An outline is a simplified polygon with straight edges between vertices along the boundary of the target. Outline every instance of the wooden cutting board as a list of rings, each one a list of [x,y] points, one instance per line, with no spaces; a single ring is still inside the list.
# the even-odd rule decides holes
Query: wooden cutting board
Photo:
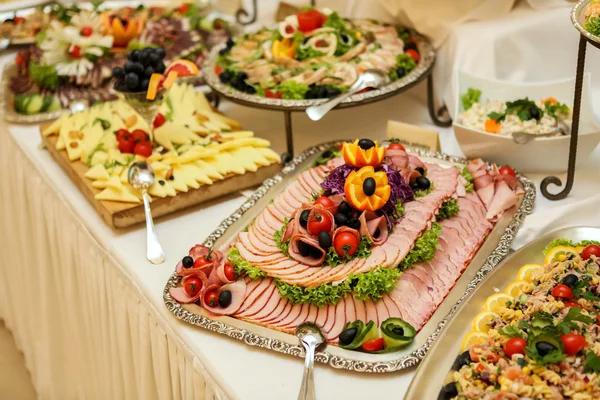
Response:
[[[59,138],[55,135],[44,137],[42,134],[42,141],[48,151],[110,227],[117,229],[129,227],[140,223],[145,222],[143,203],[137,204],[109,201],[102,201],[94,198],[102,190],[92,187],[92,181],[84,177],[89,168],[80,161],[70,162],[66,150],[58,151],[55,144]],[[243,175],[232,175],[223,180],[216,181],[211,185],[202,185],[197,189],[191,189],[187,192],[177,192],[176,197],[168,196],[164,198],[152,197],[151,209],[153,217],[157,218],[222,196],[258,185],[281,170],[281,164],[274,164],[269,166],[260,168],[255,172],[248,172]],[[40,133],[51,124],[46,122],[40,126]]]

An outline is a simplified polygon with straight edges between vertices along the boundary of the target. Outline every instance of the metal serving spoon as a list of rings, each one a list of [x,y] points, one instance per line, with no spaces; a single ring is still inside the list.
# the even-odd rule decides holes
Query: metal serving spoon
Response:
[[[317,121],[321,119],[331,110],[347,98],[357,93],[366,88],[376,88],[388,82],[389,78],[384,71],[377,69],[368,69],[359,75],[358,79],[354,83],[346,92],[322,104],[309,107],[306,109],[306,113],[312,121]]]
[[[564,135],[570,135],[570,130],[569,126],[565,123],[559,120],[557,127],[551,131],[547,133],[541,134],[535,134],[524,132],[513,132],[512,135],[513,141],[518,144],[525,144],[538,137],[544,137],[553,136],[558,133],[562,133]]]
[[[306,322],[297,327],[296,334],[306,351],[305,362],[305,366],[298,400],[315,400],[314,381],[314,359],[316,349],[325,342],[325,340],[319,328],[311,322]]]
[[[136,162],[131,165],[128,171],[128,180],[132,187],[142,192],[145,214],[147,233],[147,259],[154,264],[161,264],[164,260],[164,253],[157,236],[154,226],[150,208],[150,198],[148,193],[148,189],[152,184],[155,178],[153,170],[146,162]]]

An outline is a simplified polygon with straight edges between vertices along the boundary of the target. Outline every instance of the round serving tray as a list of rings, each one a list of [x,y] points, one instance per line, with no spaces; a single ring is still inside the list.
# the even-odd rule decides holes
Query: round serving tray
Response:
[[[261,97],[239,91],[221,82],[214,71],[215,65],[221,49],[225,48],[225,44],[213,47],[203,67],[203,75],[207,84],[218,93],[231,101],[247,106],[271,110],[288,111],[302,111],[311,106],[323,103],[330,99],[317,99],[287,100]],[[420,56],[420,60],[416,67],[407,75],[378,89],[354,95],[343,101],[337,108],[347,108],[367,104],[385,99],[400,93],[414,86],[428,76],[435,62],[435,50],[428,38],[411,30],[412,37],[416,39]]]
[[[581,0],[574,6],[570,14],[571,22],[580,33],[590,44],[599,49],[600,49],[600,37],[592,34],[584,28],[584,21],[585,11],[591,0]]]

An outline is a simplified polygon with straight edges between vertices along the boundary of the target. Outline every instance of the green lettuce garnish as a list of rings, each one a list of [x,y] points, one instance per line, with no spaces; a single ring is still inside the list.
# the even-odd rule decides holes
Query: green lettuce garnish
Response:
[[[288,225],[289,220],[286,216],[284,223],[281,229],[274,232],[274,240],[277,245],[277,246],[285,255],[289,255],[289,245],[290,239],[286,240],[288,241],[282,242],[282,238]]]
[[[48,89],[53,90],[57,89],[60,84],[60,78],[58,74],[54,65],[43,66],[32,60],[29,63],[29,72],[31,79],[39,85],[43,87]]]
[[[559,246],[581,247],[585,247],[589,245],[589,244],[593,244],[600,245],[600,241],[590,240],[584,240],[580,242],[575,242],[565,238],[561,238],[553,241],[548,244],[542,253],[546,254],[553,248]]]
[[[331,267],[335,267],[340,264],[351,260],[355,258],[368,258],[371,254],[371,248],[372,242],[363,234],[356,252],[352,255],[347,255],[340,257],[335,250],[333,246],[330,247],[326,255],[324,263]]]
[[[584,29],[596,36],[600,36],[600,16],[595,16],[597,17],[588,17],[584,24]]]
[[[306,93],[309,89],[309,85],[302,84],[292,80],[287,80],[289,81],[284,82],[279,86],[279,90],[282,94],[283,99],[290,99],[299,100],[304,99]]]
[[[234,267],[237,276],[243,275],[243,273],[251,279],[253,280],[262,278],[268,276],[265,272],[254,266],[244,259],[241,256],[238,249],[234,247],[231,247],[228,253],[227,257]]]
[[[438,238],[442,230],[442,226],[436,222],[434,222],[429,230],[425,231],[420,238],[417,239],[413,248],[400,263],[397,267],[401,270],[406,270],[412,267],[416,262],[427,262],[433,259],[438,246]]]
[[[315,167],[326,164],[328,161],[334,158],[341,157],[342,154],[340,149],[337,148],[337,146],[333,146],[325,151],[314,161],[313,166],[314,167]]]
[[[553,104],[549,101],[545,101],[547,102],[544,102],[545,113],[546,111],[549,115],[558,120],[558,114],[565,115],[565,116],[569,114],[569,107],[565,104],[558,102],[557,102]]]
[[[458,214],[460,210],[460,208],[456,200],[457,199],[450,199],[442,204],[442,206],[439,210],[439,215],[438,213],[437,220],[439,221],[448,218],[452,217]]]
[[[433,183],[431,183],[429,188],[425,190],[418,190],[414,191],[414,196],[415,198],[419,198],[424,197],[430,193],[434,190],[434,186]]]
[[[465,111],[471,108],[473,104],[479,102],[480,97],[482,93],[481,90],[470,88],[468,88],[467,92],[461,96],[461,101],[463,105],[463,107]]]
[[[468,171],[467,167],[465,166],[461,171],[461,175],[466,179],[468,183],[465,186],[465,190],[470,193],[474,192],[474,188],[473,184],[474,178]],[[460,167],[456,167],[459,168],[460,170]]]
[[[401,198],[396,203],[395,207],[398,215],[398,218],[403,216],[405,211]]]
[[[397,62],[395,68],[392,68],[388,73],[389,78],[394,81],[400,78],[397,73],[397,69],[401,67],[404,69],[406,75],[416,67],[416,63],[413,58],[406,54],[399,54],[397,57]]]
[[[367,273],[358,275],[352,277],[353,281],[352,286],[354,293],[354,297],[360,300],[366,300],[370,298],[375,302],[383,297],[383,295],[393,290],[399,277],[401,276],[402,272],[395,268],[387,268],[379,267]]]

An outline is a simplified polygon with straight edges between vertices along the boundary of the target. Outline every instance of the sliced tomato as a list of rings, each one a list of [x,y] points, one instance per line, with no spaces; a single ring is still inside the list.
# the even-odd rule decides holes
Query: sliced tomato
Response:
[[[405,151],[406,150],[404,146],[401,144],[397,143],[393,143],[388,146],[388,149],[393,150],[401,150]]]
[[[186,3],[179,5],[178,9],[177,9],[180,14],[184,14],[189,10],[190,6],[190,5]]]
[[[515,337],[508,340],[504,345],[504,351],[507,357],[511,358],[515,354],[520,354],[525,355],[525,350],[527,343],[525,339],[517,337]]]
[[[222,67],[221,67],[217,65],[216,67],[215,65],[214,72],[216,75],[220,75],[223,71]]]
[[[325,15],[314,9],[307,11],[298,13],[297,16],[299,26],[299,30],[303,32],[310,32],[321,27],[323,25],[327,18]]]
[[[20,24],[24,22],[25,22],[25,18],[21,17],[15,17],[13,21],[14,21],[15,24]]]
[[[584,336],[579,334],[573,333],[568,333],[570,334],[561,335],[560,338],[563,343],[565,353],[570,356],[574,356],[580,351],[587,347],[588,345],[587,341]]]
[[[272,98],[281,99],[282,97],[282,92],[274,92],[268,89],[266,89],[265,92],[265,96],[268,98]]]
[[[158,113],[155,117],[153,122],[153,126],[156,128],[157,128],[163,125],[166,121],[166,119],[164,115],[160,113]]]
[[[93,33],[93,28],[89,26],[84,26],[81,30],[80,32],[82,36],[87,37],[91,36]]]
[[[572,307],[581,308],[581,305],[576,302],[572,301],[567,301],[564,303],[565,307]]]
[[[586,246],[582,252],[581,253],[581,258],[584,260],[588,260],[593,255],[597,257],[600,257],[600,246],[599,246],[595,244],[591,244],[587,246]]]
[[[414,61],[418,63],[420,59],[419,53],[415,50],[413,49],[409,49],[405,51],[406,54],[412,58],[413,58]]]
[[[555,297],[555,298],[559,298],[567,300],[569,300],[573,298],[573,293],[571,289],[571,288],[564,284],[557,284],[559,285],[555,286],[551,292],[551,295]]]
[[[81,58],[82,54],[81,53],[81,47],[76,45],[72,47],[69,53],[72,58],[76,58],[77,59]]]
[[[516,176],[516,173],[511,167],[506,165],[507,166],[504,166],[499,169],[499,173],[502,175],[509,175]]]
[[[475,371],[480,374],[487,370],[484,364],[478,363],[476,367],[475,366]]]
[[[362,349],[368,352],[374,352],[383,349],[384,345],[384,339],[382,338],[376,338],[378,339],[373,339],[366,342],[362,345]]]
[[[22,54],[18,53],[15,58],[15,61],[18,66],[22,66],[24,63],[24,58]]]

